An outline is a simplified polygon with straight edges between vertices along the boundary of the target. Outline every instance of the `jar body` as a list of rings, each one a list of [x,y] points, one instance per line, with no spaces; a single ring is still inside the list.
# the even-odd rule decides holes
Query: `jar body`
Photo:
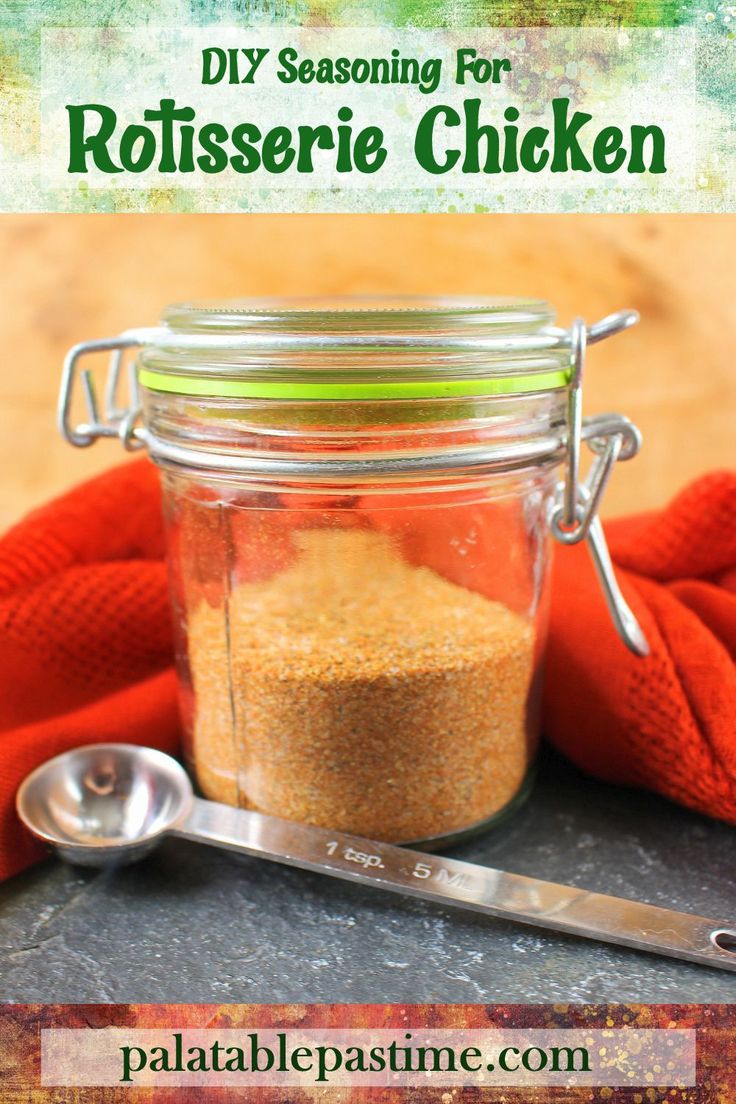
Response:
[[[614,463],[634,457],[641,443],[638,429],[618,414],[582,419],[582,383],[586,347],[634,324],[636,312],[617,312],[588,327],[578,318],[568,330],[558,328],[550,304],[534,299],[371,298],[174,304],[159,325],[76,345],[65,359],[59,402],[59,428],[76,448],[114,435],[128,448],[145,447],[161,469],[187,763],[205,796],[272,814],[396,842],[446,843],[502,816],[524,795],[538,737],[539,692],[545,643],[551,534],[562,544],[587,543],[617,632],[634,655],[647,655],[648,642],[617,584],[596,512]],[[82,356],[111,352],[102,415],[90,376],[78,368]],[[139,349],[123,401],[119,397],[127,349]],[[580,480],[580,446],[585,439],[595,457],[585,478]],[[76,388],[81,387],[87,418],[74,414]]]
[[[301,480],[166,467],[162,475],[187,762],[204,796],[267,813],[395,842],[443,843],[503,816],[524,794],[538,741],[540,680],[546,630],[550,544],[548,518],[557,472],[550,462],[510,471],[402,479],[313,477]],[[215,409],[181,404],[178,412],[159,396],[148,410],[149,423],[176,415],[180,431],[187,417],[232,448],[236,438],[259,444],[262,455],[312,455],[329,441],[334,455],[380,454],[434,454],[489,435],[529,433],[554,414],[549,407],[496,400],[493,417],[440,419],[412,434],[404,421],[363,428],[315,425],[307,414],[274,435],[272,406],[265,421],[232,401]]]

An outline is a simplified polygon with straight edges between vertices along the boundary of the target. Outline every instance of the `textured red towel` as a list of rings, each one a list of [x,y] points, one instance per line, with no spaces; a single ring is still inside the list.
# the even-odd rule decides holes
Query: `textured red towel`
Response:
[[[629,654],[616,637],[585,549],[557,550],[544,709],[545,731],[555,744],[584,769],[609,780],[647,786],[705,813],[736,821],[736,474],[716,473],[696,481],[659,514],[623,520],[607,526],[612,551],[626,593],[648,637],[653,653],[643,661]],[[179,731],[157,473],[147,459],[116,468],[30,515],[0,540],[0,879],[22,869],[41,853],[21,828],[14,813],[15,790],[26,773],[47,758],[78,744],[117,739],[176,750]]]
[[[623,649],[608,618],[587,553],[583,547],[561,551],[557,556],[553,584],[551,636],[545,683],[544,722],[547,736],[580,767],[604,779],[644,786],[713,816],[736,822],[736,473],[715,472],[692,483],[662,512],[613,522],[605,528],[622,587],[647,636],[652,654],[640,660]]]
[[[152,745],[174,752],[179,741],[175,679],[171,667],[172,650],[157,472],[145,459],[118,468],[86,484],[28,516],[0,540],[0,879],[21,869],[42,853],[21,827],[14,812],[15,791],[26,773],[48,758],[79,744],[113,740]]]

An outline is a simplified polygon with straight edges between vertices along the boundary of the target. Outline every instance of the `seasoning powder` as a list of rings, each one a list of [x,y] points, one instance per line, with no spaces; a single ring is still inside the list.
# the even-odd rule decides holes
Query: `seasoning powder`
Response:
[[[414,841],[459,830],[492,816],[517,794],[529,763],[525,716],[533,663],[533,629],[527,621],[503,605],[451,583],[431,569],[406,562],[385,534],[358,529],[311,529],[297,535],[298,554],[290,567],[268,580],[233,585],[225,610],[203,602],[189,613],[189,654],[196,704],[192,737],[194,764],[201,790],[209,797],[289,818],[393,841]]]

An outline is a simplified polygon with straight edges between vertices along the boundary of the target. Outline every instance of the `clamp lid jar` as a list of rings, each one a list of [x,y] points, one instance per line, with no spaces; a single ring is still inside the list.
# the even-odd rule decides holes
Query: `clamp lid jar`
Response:
[[[634,313],[617,314],[588,329],[578,320],[568,332],[553,325],[552,308],[536,300],[349,300],[240,301],[168,308],[161,326],[78,346],[67,357],[60,401],[60,425],[69,442],[82,447],[103,436],[117,435],[128,448],[144,447],[161,470],[187,761],[205,795],[273,814],[394,841],[439,844],[496,820],[520,802],[528,786],[539,730],[539,691],[545,642],[551,542],[588,541],[616,627],[629,648],[643,655],[647,645],[615,582],[596,512],[612,466],[636,453],[640,435],[621,415],[582,419],[581,390],[585,346],[633,323]],[[104,415],[99,412],[92,375],[78,368],[83,355],[111,351]],[[85,422],[72,418],[78,376],[88,410]],[[579,480],[581,441],[595,452],[588,478]],[[127,374],[127,398],[118,397]]]

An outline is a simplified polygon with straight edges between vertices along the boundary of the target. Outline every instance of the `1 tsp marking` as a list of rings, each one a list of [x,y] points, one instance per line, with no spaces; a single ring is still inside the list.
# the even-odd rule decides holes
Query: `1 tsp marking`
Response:
[[[364,853],[359,851],[352,847],[347,847],[343,852],[341,857],[347,861],[356,863],[367,869],[383,869],[384,865],[380,855]],[[337,841],[330,841],[326,846],[328,855],[334,855],[338,849],[339,845]]]

